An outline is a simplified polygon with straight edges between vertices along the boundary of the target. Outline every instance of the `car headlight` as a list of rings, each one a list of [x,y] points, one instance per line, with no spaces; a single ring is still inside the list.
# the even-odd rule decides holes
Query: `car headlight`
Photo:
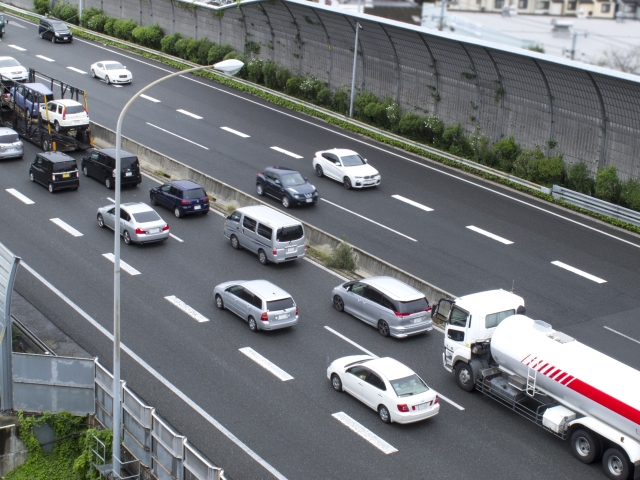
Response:
[[[362,180],[365,178],[361,176],[356,176],[355,179],[358,180]]]

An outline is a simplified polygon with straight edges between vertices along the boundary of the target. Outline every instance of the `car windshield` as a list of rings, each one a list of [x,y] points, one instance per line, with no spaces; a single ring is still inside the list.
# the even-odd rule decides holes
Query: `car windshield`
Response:
[[[398,313],[413,313],[426,310],[429,306],[429,304],[425,297],[420,298],[420,299],[402,302],[402,301],[397,302],[399,310]]]
[[[360,155],[356,154],[354,155],[350,155],[342,156],[341,158],[342,162],[345,167],[356,166],[362,165],[366,163]]]
[[[139,212],[132,215],[132,216],[137,223],[144,223],[157,221],[162,219],[155,211],[146,211],[144,212]]]
[[[277,241],[282,242],[287,242],[299,239],[303,237],[304,233],[302,226],[298,225],[299,226],[284,227],[278,230],[277,235]]]
[[[404,397],[419,394],[428,391],[429,387],[415,374],[410,376],[390,381],[390,382],[398,397]]]
[[[53,163],[53,171],[56,172],[63,172],[77,169],[77,165],[75,160],[71,160],[73,161],[69,161],[59,162]]]
[[[84,109],[82,105],[67,105],[65,108],[67,114],[72,114],[83,113]]]
[[[129,168],[138,165],[138,161],[137,157],[124,157],[126,158],[121,158],[121,164],[123,168]]]
[[[288,309],[294,307],[294,303],[292,297],[270,301],[267,301],[267,311],[276,311]]]
[[[62,32],[67,31],[69,31],[68,27],[65,24],[61,23],[55,23],[51,26],[53,26],[54,31]]]
[[[19,135],[17,134],[6,134],[0,136],[0,144],[6,144],[15,143],[19,141]]]
[[[305,179],[298,173],[294,173],[292,174],[282,175],[282,181],[285,186],[292,186],[301,185],[306,183]]]
[[[20,66],[19,62],[12,58],[3,58],[5,59],[0,59],[0,68]]]
[[[184,198],[187,199],[196,199],[205,197],[206,195],[205,191],[201,188],[195,188],[197,189],[186,190],[184,193]]]
[[[124,69],[124,67],[122,64],[118,63],[108,63],[106,64],[105,65],[105,69],[108,70],[117,70]]]

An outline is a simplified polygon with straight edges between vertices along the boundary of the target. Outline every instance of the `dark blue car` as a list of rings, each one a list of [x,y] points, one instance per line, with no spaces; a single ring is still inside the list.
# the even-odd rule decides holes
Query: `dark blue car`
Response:
[[[209,199],[203,187],[196,183],[188,180],[176,180],[151,189],[150,192],[150,200],[153,205],[160,205],[168,208],[174,211],[174,215],[179,218],[188,214],[207,214],[209,210]]]
[[[269,195],[282,202],[283,207],[288,208],[293,205],[304,205],[309,204],[314,205],[317,203],[319,196],[315,187],[308,182],[306,178],[296,171],[286,167],[276,166],[272,166],[267,168],[262,172],[257,175],[256,191],[258,195]]]

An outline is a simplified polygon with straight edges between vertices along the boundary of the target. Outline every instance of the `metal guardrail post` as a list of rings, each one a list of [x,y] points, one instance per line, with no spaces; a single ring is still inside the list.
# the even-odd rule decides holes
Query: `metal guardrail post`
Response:
[[[599,199],[588,195],[573,191],[557,185],[553,185],[552,192],[554,199],[559,199],[572,204],[589,211],[614,218],[631,224],[636,226],[640,226],[640,212],[625,208]]]

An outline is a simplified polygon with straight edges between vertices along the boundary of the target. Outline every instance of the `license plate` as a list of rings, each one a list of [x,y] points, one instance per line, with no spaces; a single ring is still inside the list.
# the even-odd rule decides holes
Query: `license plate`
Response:
[[[150,228],[149,233],[159,233],[160,229],[161,228],[153,228],[155,229],[151,229]]]
[[[67,37],[63,37],[63,40],[67,40],[69,38]]]
[[[125,176],[129,177],[133,175],[133,173],[131,172],[126,172]]]
[[[61,176],[64,178],[69,178],[70,176],[70,174],[66,173]]]
[[[283,320],[289,318],[290,315],[288,314],[283,314],[275,317],[277,318],[275,319],[279,320]]]
[[[195,205],[194,208],[194,210],[200,210],[201,208],[201,206],[199,205]]]
[[[7,153],[12,152],[13,152],[16,150],[12,148],[8,148],[6,151]]]
[[[423,410],[427,408],[428,407],[428,403],[423,403],[416,406],[417,411],[418,410]]]
[[[286,249],[286,253],[295,253],[297,249],[297,247],[287,247]]]
[[[425,319],[426,318],[422,316],[420,317],[415,318],[411,321],[415,324],[423,322]]]

